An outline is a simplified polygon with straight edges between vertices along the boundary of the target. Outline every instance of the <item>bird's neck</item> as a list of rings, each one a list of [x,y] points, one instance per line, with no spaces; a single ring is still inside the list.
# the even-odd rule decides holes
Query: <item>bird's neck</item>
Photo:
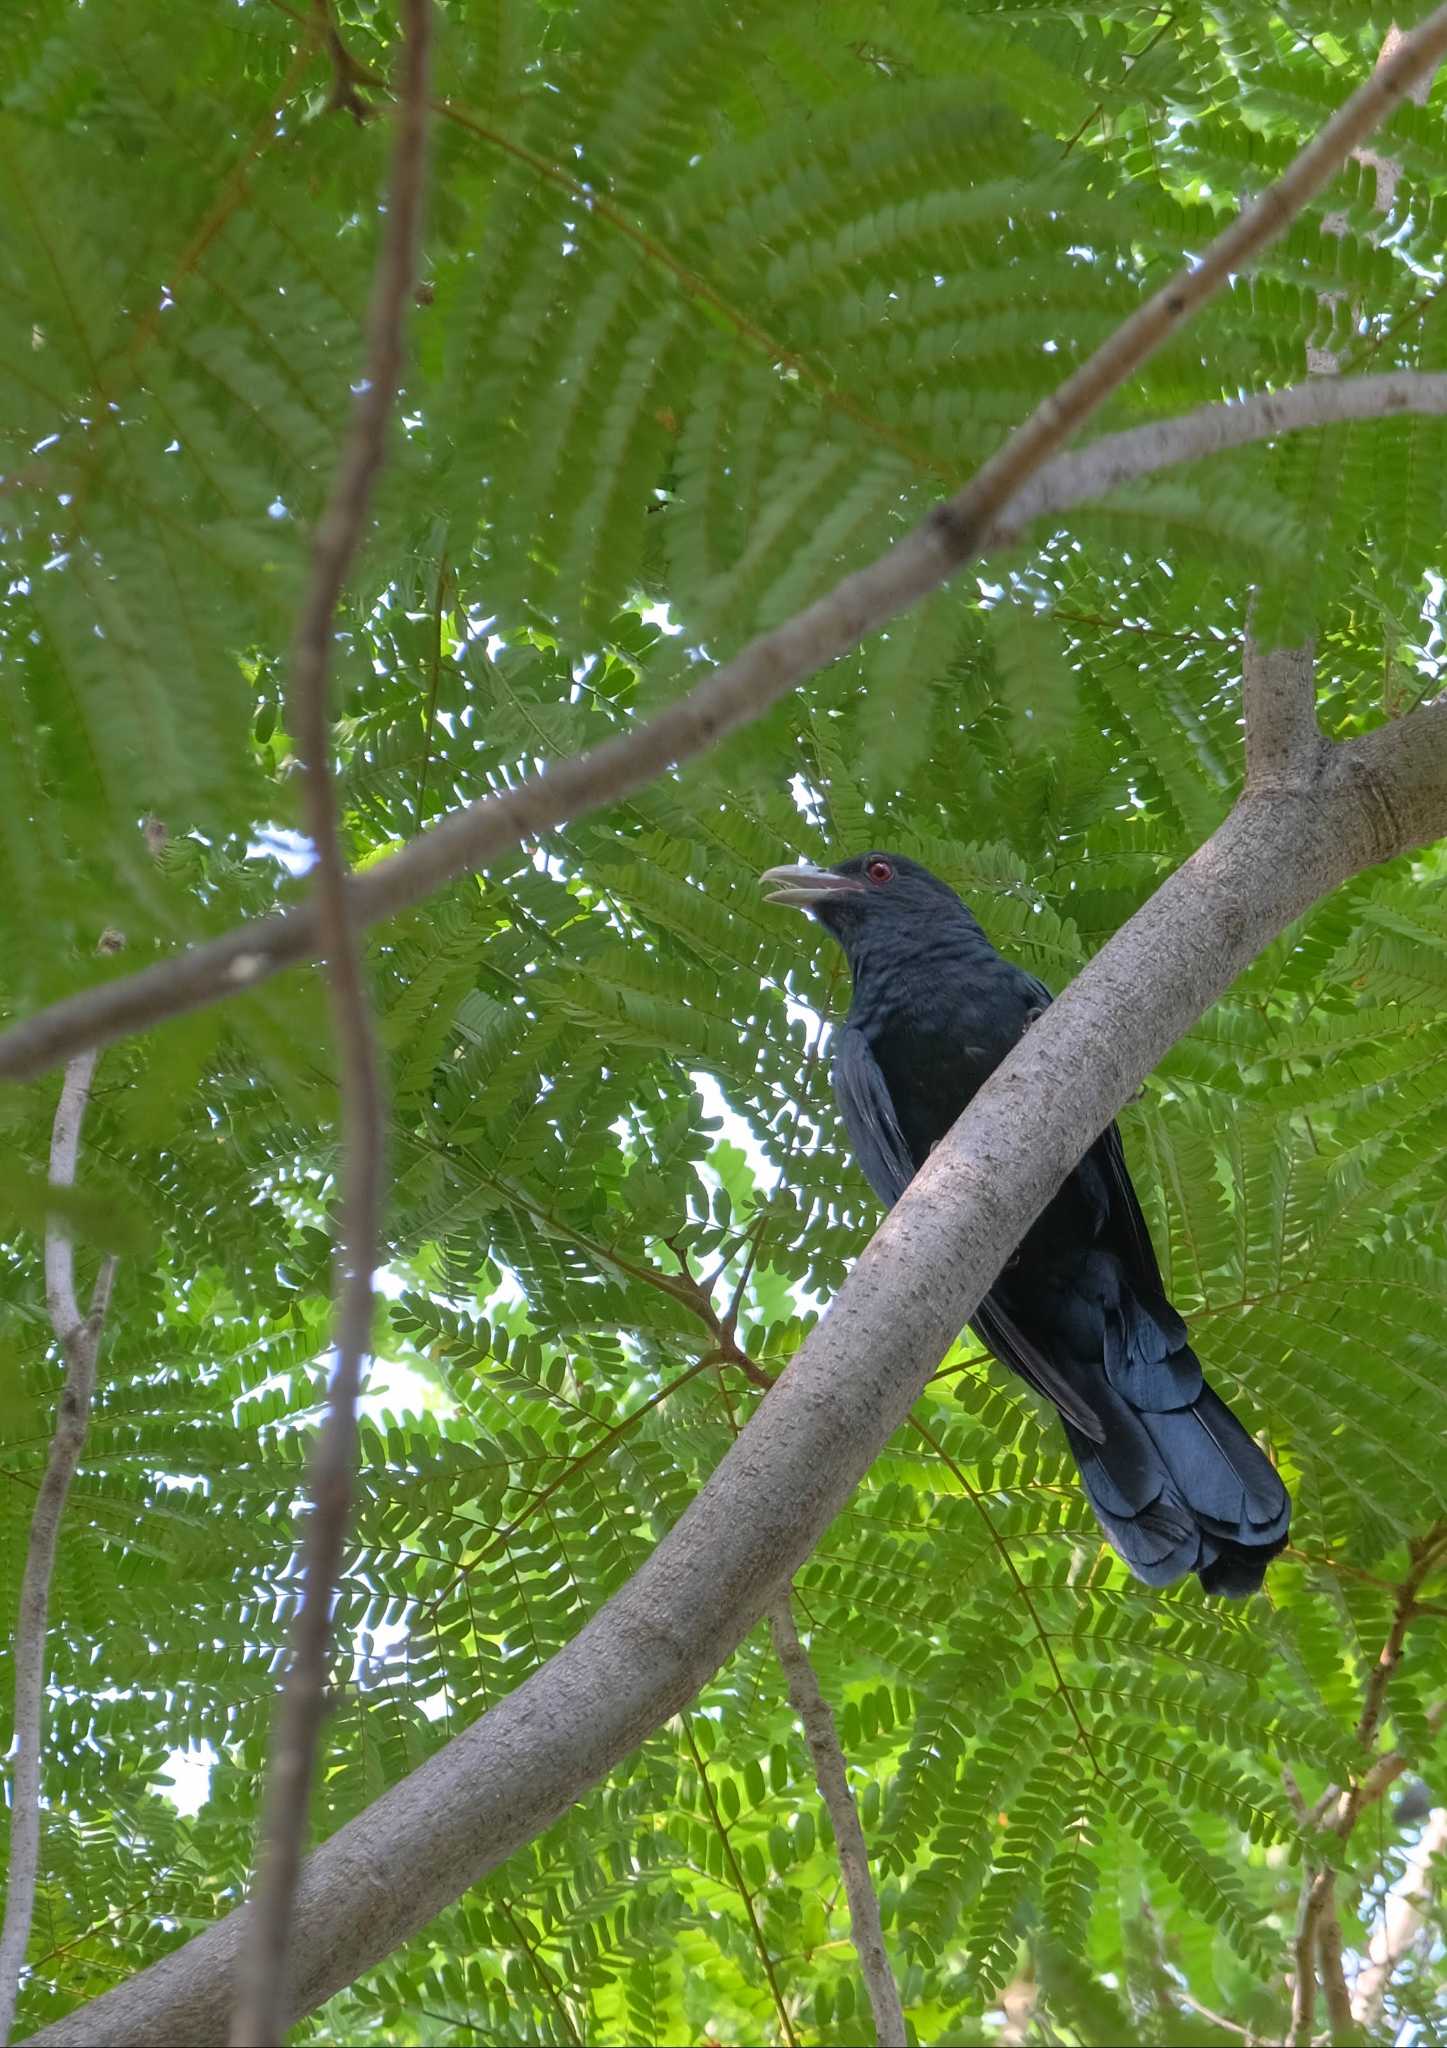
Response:
[[[956,993],[972,971],[999,957],[974,916],[961,906],[955,915],[945,909],[939,918],[911,920],[908,924],[884,925],[852,935],[847,951],[854,989],[854,1007],[881,1012],[902,1005],[917,1009],[922,995],[931,988]]]

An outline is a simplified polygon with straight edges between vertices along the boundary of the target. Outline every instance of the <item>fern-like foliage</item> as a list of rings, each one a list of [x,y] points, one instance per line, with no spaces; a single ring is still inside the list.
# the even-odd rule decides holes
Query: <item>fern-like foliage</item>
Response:
[[[758,1381],[718,1361],[721,1317],[764,1375],[781,1372],[873,1229],[877,1207],[839,1141],[826,1069],[846,989],[828,943],[758,899],[760,868],[888,845],[925,860],[966,894],[999,944],[1058,988],[1217,824],[1238,789],[1245,591],[1262,635],[1316,638],[1323,726],[1356,734],[1440,688],[1444,425],[1399,419],[1294,438],[1136,484],[936,595],[703,762],[456,885],[374,934],[370,961],[391,1093],[389,1258],[315,1827],[337,1827],[570,1641],[670,1528],[762,1398]],[[336,649],[337,738],[352,855],[383,860],[432,818],[631,724],[713,662],[890,543],[1291,155],[1374,61],[1393,16],[1366,0],[1169,13],[1027,0],[449,2],[441,11],[428,254],[396,444]],[[1298,1503],[1292,1550],[1244,1610],[1141,1589],[1101,1543],[1051,1414],[966,1345],[954,1351],[796,1582],[798,1617],[839,1723],[906,2009],[918,2040],[994,2040],[1024,1985],[1042,2038],[1094,2042],[1284,2038],[1306,1800],[1361,1766],[1353,1737],[1410,1548],[1447,1510],[1447,1024],[1441,851],[1362,876],[1281,937],[1170,1056],[1122,1125],[1165,1270],[1211,1374],[1287,1473]],[[291,610],[355,376],[385,150],[383,108],[397,31],[387,8],[333,7],[350,74],[307,9],[24,0],[0,61],[0,506],[9,570],[0,608],[0,902],[7,1015],[95,979],[101,931],[124,931],[129,966],[296,896],[285,662]],[[82,1148],[83,1261],[122,1248],[96,1413],[65,1529],[52,1612],[43,1876],[24,2002],[31,2024],[72,2008],[230,1909],[246,1882],[270,1711],[298,1593],[297,1520],[324,1375],[335,1159],[333,1053],[310,972],[104,1052]],[[868,2026],[810,1760],[761,1630],[692,1705],[533,1844],[300,2030],[319,2041],[859,2041]],[[1343,370],[1447,366],[1440,270],[1447,169],[1441,84],[1378,139],[1396,183],[1358,162],[1112,404],[1102,429],[1299,378],[1327,350]],[[11,1161],[3,1197],[3,1596],[13,1608],[58,1382],[35,1232],[55,1081],[0,1097]],[[1382,1729],[1431,1783],[1447,1653],[1430,1585]],[[1339,1853],[1347,1951],[1361,1950],[1405,1837],[1384,1804]],[[1389,2017],[1437,2039],[1446,1995],[1436,1956],[1393,1990]],[[171,1797],[182,1758],[206,1776],[200,1803]]]

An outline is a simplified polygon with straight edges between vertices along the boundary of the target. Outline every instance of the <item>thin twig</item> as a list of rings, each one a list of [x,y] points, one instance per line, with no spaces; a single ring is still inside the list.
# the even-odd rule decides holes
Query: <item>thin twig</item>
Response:
[[[1254,2048],[1257,2038],[1249,2029],[1205,2006],[1173,1983],[1172,1989],[1179,2003],[1222,2030],[1235,2034]]]
[[[423,757],[419,778],[415,815],[419,830],[424,823],[427,789],[432,757],[433,738],[443,661],[444,610],[449,573],[448,557],[444,550],[439,564],[435,589],[433,625],[433,643],[430,658],[430,679],[424,718]]]
[[[401,377],[406,310],[415,283],[424,191],[431,0],[405,0],[405,39],[387,213],[370,309],[367,373],[317,535],[293,648],[292,697],[308,829],[316,852],[314,903],[319,935],[328,963],[333,1026],[338,1048],[342,1185],[336,1258],[335,1362],[327,1414],[316,1448],[311,1478],[312,1509],[306,1528],[304,1585],[289,1674],[273,1741],[250,1941],[231,2038],[235,2048],[264,2048],[280,2039],[288,2020],[288,1967],[292,1914],[325,1704],[331,1609],[350,1515],[361,1367],[370,1345],[382,1197],[385,1112],[379,1054],[363,971],[359,934],[352,920],[330,760],[329,670],[336,609],[363,534],[374,486],[385,459],[386,432]]]
[[[5,1913],[0,1935],[0,2043],[10,2038],[32,1920],[39,1869],[41,1768],[45,1715],[46,1642],[51,1589],[65,1502],[85,1443],[94,1388],[97,1354],[116,1267],[113,1254],[102,1260],[87,1314],[82,1316],[75,1293],[73,1244],[67,1220],[54,1213],[45,1224],[44,1263],[48,1313],[65,1371],[47,1462],[32,1514],[14,1643],[15,1691],[11,1828]],[[74,1186],[81,1128],[99,1055],[93,1049],[80,1054],[67,1067],[52,1129],[48,1179],[59,1189]]]
[[[1313,1859],[1307,1866],[1302,1881],[1294,1943],[1294,1977],[1292,1995],[1292,2043],[1311,2042],[1319,1966],[1334,2034],[1353,2024],[1342,1964],[1342,1934],[1336,1908],[1336,1872],[1332,1866]],[[1447,1522],[1439,1522],[1411,1546],[1409,1569],[1396,1588],[1391,1621],[1383,1647],[1366,1680],[1362,1710],[1355,1733],[1358,1746],[1368,1754],[1385,1715],[1389,1682],[1402,1657],[1407,1632],[1417,1612],[1421,1586],[1447,1553]],[[1343,1841],[1349,1838],[1363,1810],[1378,1799],[1407,1766],[1407,1756],[1396,1750],[1375,1758],[1367,1769],[1344,1787],[1330,1784],[1304,1818],[1309,1828],[1325,1827]],[[1438,1702],[1427,1714],[1430,1727],[1440,1725],[1447,1702]]]
[[[1297,1819],[1305,1826],[1308,1822],[1308,1806],[1291,1766],[1283,1764],[1281,1774],[1284,1787]]]
[[[755,1949],[766,1979],[787,2048],[799,2048],[792,2021],[779,1984],[772,1956],[758,1918],[752,1893],[734,1852],[728,1829],[722,1817],[704,1759],[696,1741],[688,1713],[680,1715],[683,1731],[704,1791],[706,1803],[736,1890],[744,1905]]]
[[[1051,1669],[1056,1692],[1074,1725],[1077,1739],[1098,1778],[1107,1776],[1099,1762],[1091,1736],[1073,1697],[1028,1585],[998,1531],[983,1498],[929,1427],[911,1415],[910,1426],[942,1462],[977,1511],[1027,1613],[1043,1654]]]
[[[879,2048],[904,2048],[906,2032],[898,1988],[884,1942],[878,1897],[871,1876],[867,1848],[831,1708],[823,1696],[816,1673],[798,1635],[787,1591],[769,1614],[773,1646],[785,1676],[789,1698],[802,1725],[813,1762],[819,1790],[831,1820],[849,1905],[852,1938],[867,1990]]]
[[[1424,1581],[1447,1550],[1447,1522],[1438,1522],[1411,1550],[1411,1567],[1399,1586],[1390,1632],[1368,1680],[1362,1714],[1355,1733],[1359,1746],[1368,1747],[1376,1735],[1384,1712],[1389,1681],[1401,1658],[1407,1632],[1416,1612],[1417,1596]]]
[[[581,2039],[571,2013],[562,1999],[555,1974],[537,1948],[529,1939],[525,1926],[511,1905],[504,1900],[503,1910],[553,2007],[558,2014],[568,2041],[581,2048]]]

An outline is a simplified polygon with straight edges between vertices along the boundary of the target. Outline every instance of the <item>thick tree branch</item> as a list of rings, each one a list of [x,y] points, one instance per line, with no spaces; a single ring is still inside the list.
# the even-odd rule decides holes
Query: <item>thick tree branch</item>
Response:
[[[336,611],[365,527],[375,483],[385,460],[387,429],[401,378],[406,310],[416,279],[425,178],[431,0],[406,0],[404,53],[387,211],[372,298],[366,376],[315,542],[292,654],[292,711],[303,770],[304,815],[315,850],[314,916],[328,971],[339,1071],[342,1188],[336,1257],[335,1362],[327,1412],[313,1459],[302,1600],[270,1762],[249,1954],[232,2035],[233,2048],[267,2048],[285,2032],[294,1897],[308,1823],[316,1756],[325,1712],[330,1620],[350,1516],[356,1444],[356,1405],[370,1340],[384,1182],[385,1109],[379,1049],[364,975],[360,935],[353,922],[330,757],[329,671]]]
[[[1310,786],[1326,761],[1328,746],[1320,731],[1316,716],[1313,650],[1310,646],[1262,653],[1248,624],[1243,663],[1243,697],[1246,786],[1256,794],[1267,794],[1280,788]]]
[[[31,1522],[14,1641],[15,1694],[10,1844],[4,1921],[0,1933],[0,2042],[9,2041],[32,1920],[39,1872],[41,1770],[45,1720],[46,1641],[52,1580],[66,1498],[84,1447],[94,1389],[96,1361],[116,1266],[114,1256],[103,1260],[87,1312],[83,1317],[75,1293],[73,1244],[67,1222],[52,1215],[45,1231],[44,1260],[47,1308],[65,1371],[54,1431]],[[74,1186],[80,1136],[98,1055],[88,1050],[68,1065],[53,1123],[49,1165],[49,1182],[62,1189]]]
[[[849,1905],[852,1938],[866,1986],[879,2048],[903,2048],[907,2038],[899,1993],[884,1942],[879,1903],[870,1872],[868,1852],[831,1709],[824,1698],[814,1668],[798,1636],[787,1592],[770,1611],[769,1620],[774,1650],[784,1673],[790,1700],[805,1732],[821,1796],[830,1815]]]
[[[1383,857],[1379,807],[1349,763],[1360,743],[1333,749],[1313,789],[1244,795],[1221,827],[1114,937],[1027,1033],[889,1214],[823,1317],[690,1507],[634,1578],[542,1669],[311,1855],[298,1888],[292,2013],[309,2010],[392,1949],[554,1819],[659,1724],[685,1705],[771,1605],[841,1508],[1046,1200],[1155,1064],[1265,945],[1345,877]],[[40,2037],[50,2042],[218,2041],[247,1917],[244,1910]],[[1404,739],[1392,763],[1395,829],[1416,844],[1447,831],[1447,770],[1406,737],[1421,712],[1388,730]]]

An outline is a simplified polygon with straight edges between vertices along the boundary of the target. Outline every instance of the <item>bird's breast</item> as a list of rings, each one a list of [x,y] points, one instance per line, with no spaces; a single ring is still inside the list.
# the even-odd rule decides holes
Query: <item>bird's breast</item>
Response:
[[[916,1167],[921,1165],[934,1144],[946,1134],[961,1112],[1015,1043],[1019,1028],[1005,1029],[1002,1022],[967,1005],[954,1004],[946,1017],[932,1018],[915,1011],[880,1019],[867,1035],[886,1082],[901,1129]]]

